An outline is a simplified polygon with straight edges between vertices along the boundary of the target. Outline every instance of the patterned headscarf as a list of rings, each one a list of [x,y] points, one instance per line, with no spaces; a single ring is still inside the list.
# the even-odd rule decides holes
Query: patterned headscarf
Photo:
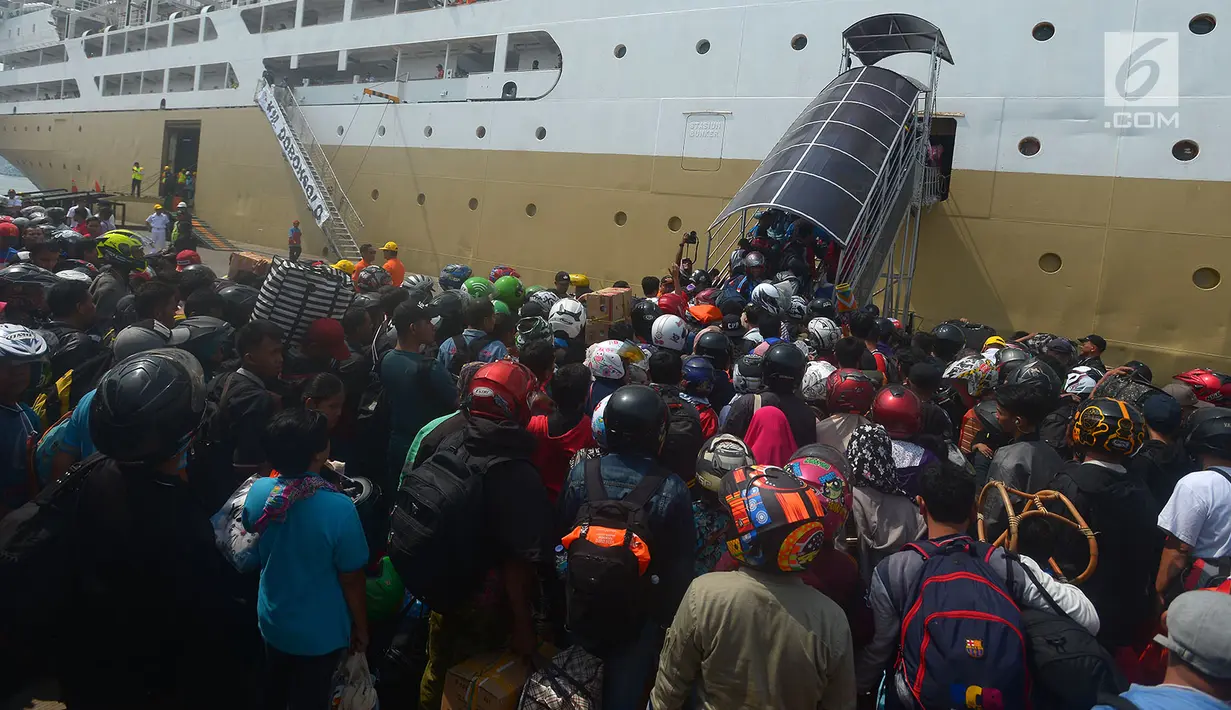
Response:
[[[869,487],[886,494],[897,495],[904,495],[901,478],[894,462],[892,441],[884,428],[874,423],[856,427],[850,438],[847,449],[847,454],[851,467],[851,483],[856,487]]]
[[[289,511],[295,502],[309,498],[321,490],[337,492],[337,488],[318,476],[311,475],[291,478],[279,476],[270,492],[259,518],[249,526],[250,532],[261,533],[273,522],[284,522]]]

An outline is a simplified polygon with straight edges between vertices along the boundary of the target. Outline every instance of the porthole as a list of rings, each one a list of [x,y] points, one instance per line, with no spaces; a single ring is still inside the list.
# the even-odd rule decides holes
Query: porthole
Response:
[[[483,139],[486,135],[486,127],[482,126],[477,127],[475,132],[478,139]]]
[[[623,227],[627,222],[627,217],[626,213],[622,211],[617,211],[614,216],[614,220],[617,225]]]
[[[1199,14],[1191,19],[1188,26],[1190,31],[1194,34],[1199,35],[1203,35],[1211,33],[1216,28],[1216,19],[1213,15],[1207,14]]]
[[[1029,157],[1037,155],[1041,149],[1041,143],[1036,137],[1027,137],[1018,142],[1018,151],[1023,155]]]
[[[50,124],[48,127],[48,131],[50,132],[52,131],[52,127]]]
[[[340,125],[338,125],[336,129],[337,135],[340,136],[344,135],[345,131],[344,127]]]
[[[528,217],[534,217],[537,213],[537,207],[534,203],[530,203],[526,205],[525,212]]]
[[[798,51],[802,50],[807,46],[808,40],[807,36],[802,34],[796,34],[791,41],[791,46],[793,50]]]
[[[1038,41],[1043,42],[1050,40],[1055,35],[1055,26],[1049,22],[1040,22],[1033,27],[1032,34],[1033,38]]]
[[[614,56],[618,59],[622,59],[626,55],[627,49],[625,45],[620,44],[615,47],[614,52]]]
[[[417,196],[417,203],[421,206],[425,204],[426,197],[424,193],[419,193]]]
[[[41,126],[36,126],[36,132],[41,132]]]
[[[1188,139],[1179,141],[1173,145],[1172,154],[1175,159],[1183,162],[1187,162],[1196,158],[1199,153],[1199,147],[1197,143]]]
[[[1192,277],[1192,281],[1197,288],[1204,290],[1212,290],[1221,284],[1221,276],[1219,271],[1210,267],[1202,267],[1194,271]]]
[[[82,126],[78,126],[78,131],[81,132],[82,132]]]
[[[535,134],[536,138],[541,141],[544,140],[547,134],[546,128],[541,126],[536,129]]]
[[[1059,271],[1062,266],[1062,258],[1057,254],[1048,252],[1041,255],[1038,261],[1039,268],[1046,273],[1053,274]]]
[[[429,125],[424,127],[423,131],[424,137],[431,137],[433,134],[433,127]]]
[[[28,126],[23,127],[24,132],[25,131],[28,132]]]
[[[67,166],[66,164],[62,164],[62,170],[67,170]]]
[[[77,172],[78,171],[81,171],[81,166],[78,164],[76,167]]]
[[[386,127],[383,125],[379,125],[377,131],[378,136],[385,136],[386,132]]]
[[[682,220],[677,216],[673,216],[669,218],[667,225],[670,231],[677,232],[681,229],[682,225]]]
[[[476,198],[470,198],[468,205],[469,209],[473,211],[477,209],[479,205],[479,200]]]
[[[380,193],[378,189],[373,189],[370,194],[372,201],[376,201],[380,198]]]
[[[711,46],[710,42],[705,39],[701,39],[696,45],[696,52],[702,55],[706,54],[710,50]]]

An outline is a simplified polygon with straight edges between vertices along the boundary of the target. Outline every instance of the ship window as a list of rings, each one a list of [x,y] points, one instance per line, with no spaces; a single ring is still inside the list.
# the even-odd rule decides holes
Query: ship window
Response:
[[[1038,261],[1039,268],[1046,273],[1051,274],[1057,273],[1062,267],[1062,258],[1057,254],[1048,252],[1041,255]]]
[[[668,221],[667,225],[669,230],[673,232],[678,232],[682,227],[682,220],[677,216],[672,216]]]
[[[1183,162],[1187,162],[1196,158],[1199,153],[1199,147],[1197,143],[1191,140],[1181,140],[1173,145],[1172,154],[1175,159]]]
[[[626,45],[620,44],[615,47],[614,52],[614,56],[618,59],[623,59],[627,52]]]
[[[1207,267],[1203,267],[1194,271],[1192,278],[1194,285],[1198,288],[1204,290],[1211,290],[1215,288],[1220,284],[1221,278],[1220,272],[1213,268]]]
[[[1029,157],[1037,155],[1041,149],[1041,143],[1036,137],[1027,137],[1018,142],[1018,151],[1023,155]]]
[[[808,40],[807,36],[803,34],[797,34],[791,39],[791,48],[797,51],[803,50],[807,46]]]
[[[341,136],[344,135],[345,131],[344,127],[340,125],[336,128],[337,135]]]
[[[380,194],[378,189],[373,189],[371,192],[371,197],[372,201],[377,201],[379,198]]]
[[[705,39],[701,39],[696,45],[696,49],[697,53],[702,55],[706,54],[710,50],[711,46],[710,42]]]
[[[537,213],[537,206],[533,203],[528,203],[525,209],[526,215],[529,217],[534,217]]]
[[[378,135],[383,137],[386,133],[386,127],[383,125],[379,125],[377,131]]]
[[[1191,19],[1189,23],[1189,28],[1192,33],[1198,35],[1203,35],[1208,34],[1214,30],[1216,26],[1216,19],[1213,15],[1207,14],[1200,14]]]
[[[1035,25],[1032,31],[1032,35],[1035,40],[1042,42],[1050,40],[1055,35],[1055,28],[1053,24],[1049,22],[1042,22]]]
[[[476,128],[476,137],[479,139],[483,139],[486,135],[486,129],[483,125]]]
[[[541,126],[536,129],[535,135],[537,139],[541,141],[545,139],[547,134],[546,128]]]
[[[417,203],[421,206],[425,204],[426,198],[425,193],[419,193],[417,196]]]
[[[471,198],[468,203],[469,209],[473,211],[478,209],[479,204],[479,200],[476,198]]]
[[[429,125],[424,127],[423,132],[425,137],[431,137],[433,134],[433,127]]]
[[[627,222],[627,217],[626,213],[622,211],[617,211],[614,216],[614,222],[619,226],[624,227]]]

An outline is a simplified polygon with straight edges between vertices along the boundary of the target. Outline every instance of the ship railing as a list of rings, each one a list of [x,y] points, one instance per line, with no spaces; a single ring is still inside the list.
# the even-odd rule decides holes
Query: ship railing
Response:
[[[353,240],[355,227],[363,227],[363,221],[346,194],[329,161],[292,91],[283,85],[275,84],[271,88],[287,123],[295,134],[314,166],[322,187],[330,195],[337,213],[332,215],[330,221],[336,219],[342,222],[349,238]],[[267,85],[267,81],[263,78],[258,81],[257,92]]]
[[[929,166],[925,168],[923,179],[923,196],[922,203],[926,206],[935,204],[943,200],[948,193],[949,178],[939,166]]]

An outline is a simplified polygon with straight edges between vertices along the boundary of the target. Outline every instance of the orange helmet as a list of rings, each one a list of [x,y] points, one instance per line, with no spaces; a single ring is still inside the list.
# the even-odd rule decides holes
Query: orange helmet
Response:
[[[703,305],[695,305],[688,308],[688,314],[700,324],[706,326],[722,322],[723,315],[719,308],[713,305],[701,304]]]

